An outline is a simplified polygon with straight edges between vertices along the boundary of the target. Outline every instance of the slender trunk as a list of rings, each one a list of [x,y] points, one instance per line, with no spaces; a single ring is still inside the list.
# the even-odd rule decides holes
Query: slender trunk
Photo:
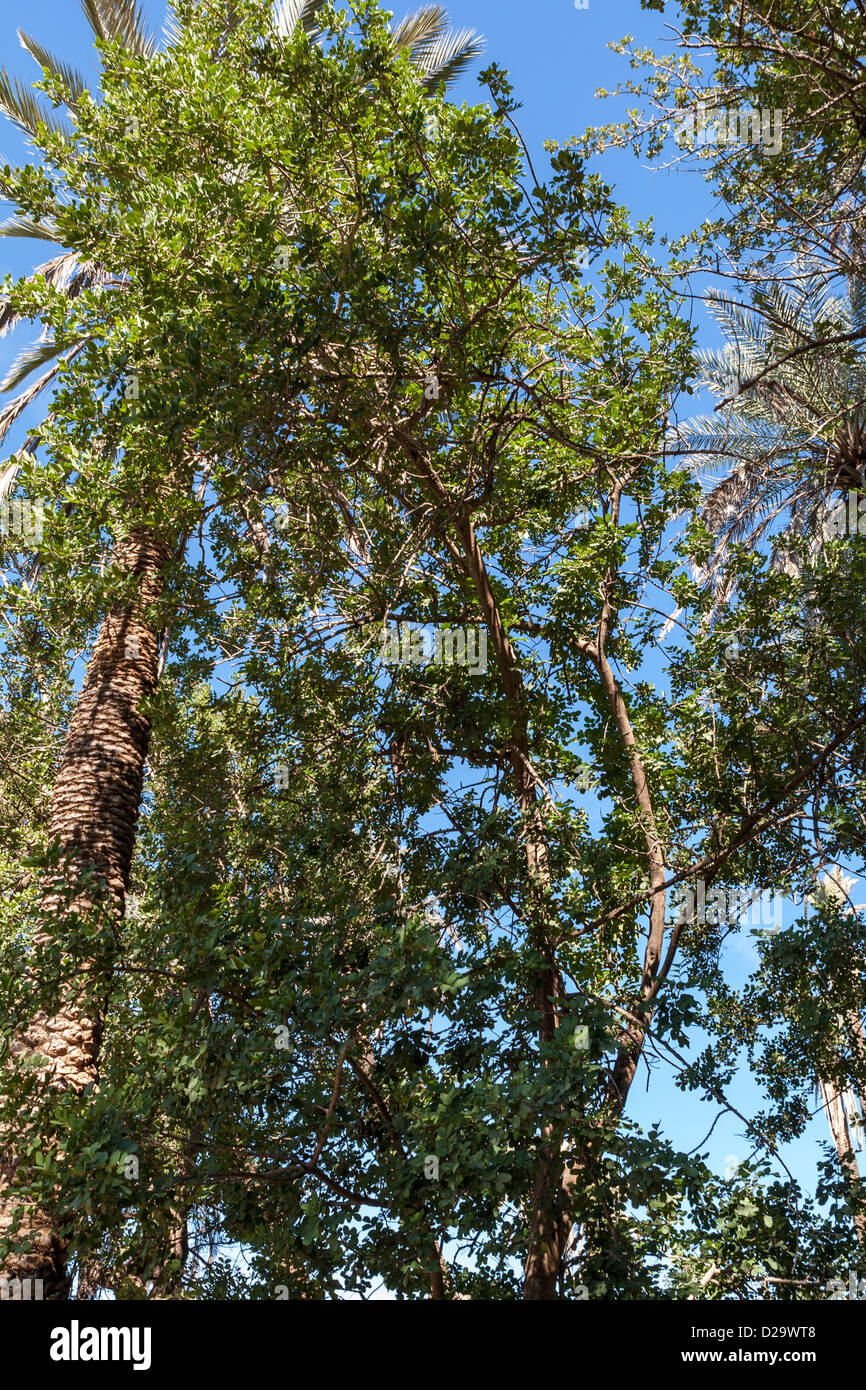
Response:
[[[529,757],[528,718],[524,689],[514,650],[507,635],[471,521],[458,522],[457,531],[466,568],[473,582],[490,638],[509,711],[511,731],[510,755],[516,785],[518,806],[522,815],[529,886],[528,911],[531,944],[541,960],[535,984],[536,1007],[539,1017],[538,1039],[541,1050],[552,1041],[559,1025],[559,1006],[562,984],[556,961],[556,944],[551,936],[547,919],[550,879],[547,845],[538,797],[538,782]],[[531,1301],[556,1299],[563,1255],[572,1226],[562,1206],[561,1176],[562,1172],[561,1142],[556,1124],[550,1119],[542,1123],[531,1209],[531,1225],[525,1269],[524,1298]]]
[[[150,1297],[155,1300],[176,1299],[180,1294],[184,1270],[189,1254],[189,1205],[181,1200],[170,1207],[170,1225],[167,1235],[163,1263],[154,1267],[151,1273],[152,1287]],[[184,1162],[184,1172],[192,1172],[192,1162]]]
[[[823,1104],[838,1157],[840,1169],[846,1184],[855,1200],[860,1199],[862,1191],[860,1170],[854,1150],[843,1093],[838,1084],[819,1077],[819,1085]],[[853,1050],[862,1063],[864,1051],[862,1024],[858,1015],[851,1013],[846,1020],[840,1019],[840,1023],[846,1022],[851,1034]],[[861,1246],[866,1246],[866,1213],[861,1210],[854,1213],[853,1220],[858,1241]],[[850,1097],[852,1092],[847,1088]]]
[[[161,574],[170,550],[147,532],[137,532],[117,545],[114,560],[121,569],[138,577],[138,596],[131,606],[115,605],[102,623],[70,725],[50,804],[49,835],[62,852],[62,876],[70,887],[64,894],[56,880],[46,883],[42,901],[42,944],[62,934],[67,917],[107,913],[110,925],[121,921],[128,885],[150,728],[141,705],[156,689],[158,666],[158,633],[146,613],[161,594]],[[103,1014],[98,999],[104,994],[109,966],[92,962],[76,972],[77,980],[64,1004],[51,1016],[38,1012],[10,1049],[16,1059],[39,1058],[38,1067],[48,1087],[80,1094],[96,1083]],[[10,1136],[0,1153],[0,1241],[11,1236],[18,1250],[0,1258],[0,1278],[42,1278],[45,1299],[61,1300],[69,1297],[63,1217],[16,1198],[14,1186],[17,1164]],[[89,868],[99,892],[80,886],[80,870]]]
[[[539,783],[529,756],[529,716],[522,677],[469,514],[455,517],[456,541],[444,531],[442,538],[473,584],[491,643],[508,710],[510,729],[510,756],[522,820],[529,885],[527,897],[530,942],[540,961],[535,984],[535,1002],[539,1017],[538,1038],[541,1051],[552,1041],[560,1022],[562,981],[556,958],[556,942],[548,920],[550,877],[547,846],[539,800]],[[572,1223],[566,1210],[567,1192],[563,1184],[560,1125],[552,1118],[542,1121],[537,1167],[531,1206],[530,1229],[524,1284],[525,1300],[555,1300]],[[401,432],[399,440],[427,485],[436,503],[453,513],[453,499],[424,454],[409,436]]]
[[[614,620],[610,598],[605,597],[596,640],[580,639],[578,645],[594,664],[627,756],[640,827],[645,842],[648,877],[653,893],[640,989],[644,1005],[653,1000],[670,966],[677,946],[678,930],[674,932],[666,959],[662,964],[665,913],[664,854],[646,774],[624,699],[605,653],[605,644]],[[535,1191],[536,1228],[526,1272],[525,1299],[555,1299],[572,1230],[570,1209],[571,1193],[578,1180],[578,1167],[564,1161],[551,1125],[546,1135],[550,1142],[543,1149]],[[616,1121],[623,1112],[632,1082],[636,1073],[653,1010],[647,1008],[639,1021],[630,1021],[621,1042],[621,1050],[608,1083],[602,1120]],[[613,575],[607,574],[604,588],[609,596]],[[614,503],[614,516],[618,515],[618,492]],[[600,1139],[604,1131],[604,1122],[598,1126]]]

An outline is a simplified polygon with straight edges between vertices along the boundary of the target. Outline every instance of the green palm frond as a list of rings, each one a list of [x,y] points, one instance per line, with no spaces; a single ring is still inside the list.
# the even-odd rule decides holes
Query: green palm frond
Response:
[[[315,40],[322,32],[318,19],[318,15],[327,0],[277,0],[274,9],[274,26],[279,37],[290,38],[299,24],[311,39]]]
[[[423,75],[421,87],[428,93],[433,93],[443,81],[448,87],[484,50],[484,39],[473,30],[465,29],[459,32],[442,36],[431,45],[413,50],[412,59]]]
[[[733,462],[732,467],[771,459],[784,458],[798,451],[809,451],[814,439],[802,430],[780,431],[772,428],[764,422],[727,422],[716,417],[694,417],[679,427],[673,439],[669,442],[668,451],[671,455],[684,455],[690,468],[697,473],[709,467],[718,467],[719,462]]]
[[[86,83],[80,72],[54,56],[33,38],[18,28],[18,37],[21,44],[40,66],[58,76],[69,93],[68,106],[73,109],[86,89]]]
[[[40,340],[22,351],[15,360],[0,385],[0,394],[15,390],[33,373],[58,357],[60,350],[51,337]]]
[[[0,444],[11,427],[24,411],[37,397],[56,377],[59,372],[61,363],[57,362],[45,373],[16,397],[16,398],[0,411]]]
[[[696,355],[699,371],[698,384],[719,397],[727,397],[737,390],[742,381],[749,377],[765,359],[756,346],[747,342],[728,343],[723,349],[712,349],[700,350]]]
[[[0,236],[29,238],[58,243],[62,243],[62,238],[55,224],[48,220],[37,220],[21,215],[16,215],[0,223]]]
[[[70,298],[74,298],[82,289],[90,287],[103,272],[89,263],[81,266],[77,252],[65,252],[38,266],[27,281],[32,281],[38,276],[42,275],[53,289],[65,289]],[[11,331],[23,321],[22,316],[12,308],[8,300],[0,297],[0,338]]]
[[[416,48],[424,44],[429,45],[445,33],[448,25],[448,13],[442,5],[429,5],[414,14],[406,16],[392,32],[394,49],[399,52],[406,48]]]
[[[143,58],[152,58],[157,50],[157,42],[145,24],[142,9],[137,0],[81,0],[82,9],[96,39],[106,42],[119,38],[130,53]]]
[[[24,134],[30,137],[38,137],[40,123],[52,134],[58,135],[68,141],[70,133],[68,127],[56,118],[51,111],[39,101],[30,87],[23,84],[15,77],[0,68],[0,112],[14,122]]]
[[[759,351],[763,349],[767,339],[768,330],[765,318],[752,308],[741,304],[721,292],[711,288],[707,296],[707,310],[716,321],[729,343],[739,346],[750,346]]]
[[[850,317],[849,304],[837,294],[832,284],[828,283],[825,271],[819,266],[806,266],[802,281],[792,293],[790,299],[791,321],[796,325],[798,320],[809,323],[815,328],[821,325],[847,326]]]

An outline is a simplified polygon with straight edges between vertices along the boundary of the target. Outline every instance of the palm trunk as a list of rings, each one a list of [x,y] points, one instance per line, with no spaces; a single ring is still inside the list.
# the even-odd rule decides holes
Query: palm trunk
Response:
[[[70,725],[50,804],[49,836],[63,854],[61,874],[71,888],[65,894],[56,880],[46,883],[42,900],[43,926],[39,941],[43,944],[61,934],[67,916],[107,913],[112,924],[122,918],[132,858],[151,725],[141,705],[155,691],[158,675],[158,632],[147,611],[161,595],[162,572],[171,552],[148,532],[137,532],[117,545],[114,558],[119,568],[138,577],[138,595],[132,606],[116,605],[103,620]],[[109,965],[90,962],[60,1009],[51,1016],[38,1012],[12,1046],[12,1055],[20,1059],[38,1056],[40,1073],[49,1087],[81,1094],[97,1081],[103,1010],[97,1001],[106,988]],[[14,1186],[17,1162],[9,1142],[0,1154],[0,1241],[12,1235],[19,1250],[0,1257],[0,1277],[8,1279],[42,1278],[45,1299],[62,1300],[70,1295],[62,1217],[16,1198]],[[82,869],[91,869],[100,892],[74,886]]]

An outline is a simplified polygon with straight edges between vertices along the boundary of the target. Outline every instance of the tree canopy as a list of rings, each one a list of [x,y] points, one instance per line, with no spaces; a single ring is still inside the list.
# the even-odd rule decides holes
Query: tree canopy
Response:
[[[794,219],[746,239],[745,207],[775,216],[779,187],[752,150],[712,171],[732,210],[723,232],[745,296],[760,262],[776,276],[748,308],[719,298],[732,336],[724,355],[699,357],[689,313],[690,275],[706,261],[707,231],[671,251],[620,205],[590,155],[614,131],[553,152],[543,180],[526,160],[507,74],[491,64],[477,105],[449,103],[444,86],[461,45],[441,50],[444,15],[401,42],[375,0],[278,26],[265,0],[216,7],[178,0],[170,46],[138,42],[104,6],[99,100],[52,60],[40,87],[75,119],[29,124],[44,161],[0,171],[21,232],[49,229],[65,257],[2,290],[7,321],[38,320],[58,369],[49,413],[12,461],[8,497],[42,504],[39,537],[4,524],[3,762],[0,766],[0,992],[4,1066],[0,1248],[7,1276],[48,1278],[54,1298],[334,1299],[382,1287],[405,1299],[824,1298],[828,1272],[856,1263],[866,1224],[855,1146],[866,1068],[862,1028],[865,927],[849,891],[865,847],[864,554],[858,528],[828,524],[860,478],[860,273],[852,231],[833,264],[811,262],[809,311],[785,289],[784,241],[803,258]],[[749,1156],[722,1178],[702,1143],[685,1153],[668,1123],[634,1119],[629,1102],[641,1074],[674,1076],[683,1104],[738,1117]],[[789,73],[781,52],[750,86],[762,10],[729,55],[727,14],[684,4],[684,34],[723,43],[716,86],[772,108]],[[854,115],[816,131],[836,154],[784,169],[789,206],[851,229],[836,186],[863,142]],[[823,1103],[831,1125],[812,1190],[790,1171],[785,1153]],[[682,423],[707,380],[736,399],[711,421]],[[730,1090],[746,1069],[760,1103],[742,1115]],[[788,82],[795,129],[813,116]],[[739,970],[732,946],[751,940],[752,969]]]

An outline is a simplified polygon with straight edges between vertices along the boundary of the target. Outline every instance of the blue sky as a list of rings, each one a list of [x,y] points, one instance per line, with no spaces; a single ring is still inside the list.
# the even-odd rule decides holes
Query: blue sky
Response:
[[[544,140],[568,140],[589,125],[613,119],[622,106],[594,98],[597,87],[613,88],[630,74],[626,60],[611,52],[607,45],[630,32],[640,44],[660,46],[670,39],[663,15],[642,12],[635,0],[590,0],[587,9],[577,9],[572,0],[538,0],[531,6],[511,0],[453,0],[448,7],[455,27],[475,28],[486,37],[486,57],[453,89],[453,100],[479,100],[478,70],[492,60],[508,70],[522,108],[516,117],[541,178],[547,168]],[[606,155],[599,166],[635,219],[652,216],[659,231],[680,233],[713,212],[707,185],[697,173],[649,171],[627,150]],[[0,27],[2,62],[21,79],[32,80],[39,75],[35,65],[18,44],[15,31],[18,24],[57,54],[75,62],[87,74],[97,75],[90,32],[75,0],[29,0],[28,5],[6,6]],[[643,1069],[629,1104],[629,1113],[646,1124],[659,1119],[665,1132],[685,1150],[697,1144],[709,1129],[716,1110],[677,1090],[668,1067],[656,1067],[647,1091]],[[818,1142],[827,1139],[826,1123],[820,1115],[803,1138],[784,1153],[796,1175],[812,1186]],[[744,1158],[748,1152],[736,1119],[724,1115],[706,1146],[719,1173],[732,1155]],[[52,251],[26,241],[7,241],[3,247],[2,272],[25,273],[37,259],[47,259]],[[731,979],[739,984],[757,959],[746,935],[730,948]],[[761,1101],[749,1076],[739,1076],[730,1089],[730,1100],[746,1113],[752,1113]],[[24,143],[10,125],[0,129],[0,155],[13,164],[26,157]],[[0,342],[0,374],[32,335],[27,330]],[[144,10],[155,28],[160,28],[165,12],[162,0],[144,0]],[[716,332],[698,304],[695,315],[704,342],[716,342]],[[31,418],[7,438],[4,456],[20,444]],[[417,6],[395,7],[396,19]]]

